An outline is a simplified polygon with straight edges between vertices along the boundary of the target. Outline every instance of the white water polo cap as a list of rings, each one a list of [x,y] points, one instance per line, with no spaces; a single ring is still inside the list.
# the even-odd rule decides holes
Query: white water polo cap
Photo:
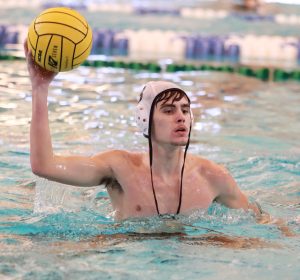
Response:
[[[179,91],[184,93],[188,100],[189,99],[186,93],[177,85],[171,82],[165,81],[151,81],[146,83],[141,93],[139,102],[136,108],[136,121],[139,128],[145,137],[149,137],[149,123],[152,105],[156,97],[160,94],[167,91]],[[193,121],[192,111],[190,111],[191,119]]]

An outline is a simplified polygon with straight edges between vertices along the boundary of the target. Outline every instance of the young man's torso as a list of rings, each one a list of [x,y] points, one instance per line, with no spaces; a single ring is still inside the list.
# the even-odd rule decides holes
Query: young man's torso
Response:
[[[131,153],[122,151],[122,161],[115,168],[114,172],[115,178],[108,178],[103,182],[106,184],[115,212],[115,219],[125,219],[129,217],[140,217],[158,215],[157,211],[152,187],[149,163],[148,154],[136,153]],[[191,155],[187,155],[183,178],[182,193],[182,197],[180,213],[186,213],[196,209],[208,208],[218,194],[218,190],[213,180],[212,180],[218,171],[218,166],[209,161]],[[180,173],[172,176],[166,179],[160,177],[153,171],[153,184],[159,210],[159,214],[176,214],[179,203],[180,193]]]

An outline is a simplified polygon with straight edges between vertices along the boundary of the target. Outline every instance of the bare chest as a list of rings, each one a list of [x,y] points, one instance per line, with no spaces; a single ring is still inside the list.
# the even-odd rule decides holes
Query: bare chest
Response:
[[[135,217],[150,216],[158,214],[175,214],[180,206],[180,213],[187,213],[196,209],[204,209],[210,206],[215,198],[215,194],[212,187],[204,177],[190,170],[185,171],[182,184],[182,191],[180,188],[180,175],[169,180],[161,180],[153,175],[153,185],[151,182],[151,177],[148,169],[132,172],[118,179],[118,181],[123,191],[116,193],[112,187],[109,191],[114,208],[121,213],[122,218],[131,217]]]

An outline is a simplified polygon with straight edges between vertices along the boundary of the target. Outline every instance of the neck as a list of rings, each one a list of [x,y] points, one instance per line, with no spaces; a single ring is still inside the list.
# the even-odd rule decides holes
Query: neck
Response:
[[[153,156],[152,169],[157,175],[159,174],[162,176],[166,175],[164,176],[175,174],[180,174],[183,162],[184,152],[183,148],[180,146],[169,145],[169,144],[165,145],[157,144],[154,140],[152,143],[152,152]]]

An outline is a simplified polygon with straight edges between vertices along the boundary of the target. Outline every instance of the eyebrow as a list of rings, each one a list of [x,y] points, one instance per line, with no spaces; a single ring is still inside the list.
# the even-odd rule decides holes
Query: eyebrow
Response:
[[[185,107],[190,108],[190,104],[188,103],[184,104],[182,104],[181,107]]]
[[[173,104],[163,104],[159,106],[161,107],[159,108],[172,107],[172,108],[177,107]],[[187,104],[183,104],[179,107],[190,108],[190,104],[186,103]]]

